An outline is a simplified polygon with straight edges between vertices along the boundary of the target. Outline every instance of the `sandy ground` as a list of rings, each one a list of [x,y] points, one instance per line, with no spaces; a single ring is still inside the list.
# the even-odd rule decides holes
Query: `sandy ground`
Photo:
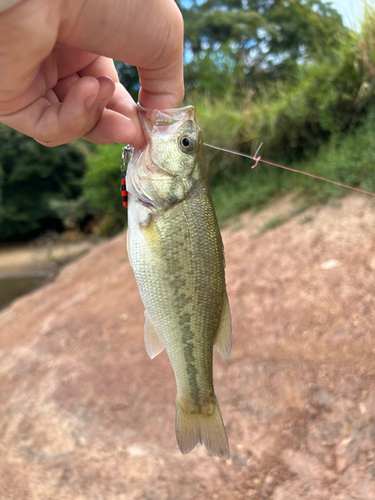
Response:
[[[294,208],[291,199],[284,199],[254,216],[245,213],[222,232],[226,251],[228,294],[232,312],[234,343],[231,359],[228,364],[215,354],[214,373],[216,390],[227,429],[231,450],[231,460],[213,458],[200,446],[188,455],[180,455],[174,435],[175,380],[165,351],[152,361],[147,356],[143,343],[143,308],[126,255],[125,234],[101,246],[65,268],[54,283],[18,300],[0,314],[0,500],[188,500],[192,499],[349,500],[375,500],[375,203],[369,198],[351,195],[339,204],[313,207],[271,230],[262,232],[278,216],[291,214]]]

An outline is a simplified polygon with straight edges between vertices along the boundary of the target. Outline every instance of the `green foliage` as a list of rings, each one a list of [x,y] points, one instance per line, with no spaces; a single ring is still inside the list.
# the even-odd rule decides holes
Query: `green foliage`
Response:
[[[361,39],[358,35],[352,34],[341,41],[341,45],[331,56],[330,60],[306,64],[300,68],[294,84],[281,83],[262,92],[261,96],[251,93],[239,103],[230,98],[212,100],[206,97],[194,96],[198,122],[202,129],[206,143],[247,154],[254,154],[259,144],[263,143],[261,155],[277,162],[289,162],[313,157],[318,150],[332,136],[353,130],[375,102],[374,92],[363,92],[364,77],[359,58],[359,46]],[[222,155],[207,149],[207,157],[211,161],[210,176],[214,185],[230,179],[237,174],[246,175],[245,161],[232,155]]]
[[[298,169],[341,183],[375,193],[375,145],[374,141],[375,127],[375,110],[373,110],[362,124],[353,132],[349,134],[339,134],[332,136],[331,140],[319,150],[318,154],[311,159],[298,165]],[[311,198],[316,202],[327,202],[330,198],[340,197],[348,194],[348,190],[303,176],[297,176],[301,177],[295,185],[298,192]]]
[[[139,82],[139,78],[137,68],[134,67],[120,61],[115,61],[116,68],[120,81],[128,91],[136,103],[137,101],[138,92],[140,87]]]
[[[211,190],[217,216],[220,222],[237,214],[243,210],[257,208],[263,205],[273,197],[281,195],[286,192],[285,185],[285,177],[282,172],[271,170],[271,167],[261,165],[252,171],[250,167],[252,163],[247,163],[247,169],[242,175],[236,174],[232,175],[231,178],[213,185]]]
[[[250,160],[243,160],[243,173],[234,172],[227,180],[214,184],[212,191],[214,202],[219,220],[223,220],[245,209],[256,208],[268,201],[273,197],[292,192],[298,193],[304,196],[306,204],[327,202],[330,198],[339,198],[351,192],[347,189],[305,176],[260,163],[254,171],[249,167],[254,163]],[[375,109],[354,132],[336,134],[313,155],[307,160],[292,163],[288,166],[298,170],[308,172],[327,179],[375,193]]]
[[[228,58],[224,51],[219,52],[214,52],[205,54],[200,57],[195,59],[186,65],[185,78],[185,84],[189,100],[194,100],[192,90],[198,86],[197,93],[201,94],[212,96],[216,99],[225,97],[227,95],[233,95],[240,86],[239,81],[233,76],[233,64],[229,57]]]
[[[250,88],[258,90],[271,82],[294,81],[301,61],[318,61],[330,56],[333,50],[339,46],[339,35],[348,35],[349,30],[343,26],[342,19],[335,9],[322,0],[237,0],[178,0],[178,4],[184,17],[185,29],[185,84],[188,97],[195,92],[221,98],[228,94],[237,97],[243,97]],[[115,61],[120,80],[136,101],[139,88],[137,69],[119,61]]]
[[[243,96],[249,88],[257,89],[273,81],[293,81],[301,62],[306,60],[317,61],[330,56],[333,50],[339,46],[338,36],[350,33],[343,25],[341,17],[329,4],[320,0],[249,0],[245,2],[238,0],[206,0],[202,2],[179,2],[185,23],[185,78],[188,95],[193,89],[221,97],[228,92],[232,95]],[[207,65],[211,68],[209,74],[203,70]]]
[[[83,195],[75,199],[64,199],[54,198],[50,200],[49,205],[53,212],[62,222],[64,229],[77,230],[81,230],[84,232],[90,232],[92,222],[95,218],[96,213],[89,201]]]
[[[254,154],[260,143],[264,143],[260,153],[264,158],[350,185],[375,190],[372,137],[375,130],[374,120],[371,111],[374,107],[375,53],[375,15],[373,10],[367,10],[361,34],[354,33],[343,27],[341,17],[325,2],[313,0],[247,0],[206,0],[202,2],[192,0],[188,9],[186,2],[180,2],[185,20],[186,46],[186,82],[188,89],[188,103],[194,104],[205,142],[247,154]],[[292,191],[298,192],[306,197],[306,203],[327,201],[330,197],[341,196],[348,191],[326,183],[260,163],[256,169],[251,169],[252,161],[206,148],[205,152],[209,165],[209,174],[215,206],[220,220],[233,216],[245,209],[259,207],[273,197]],[[117,213],[122,228],[126,218],[121,204],[113,194],[119,191],[120,146],[98,147],[98,156],[91,159],[85,181],[85,195],[101,215],[107,214],[104,225],[113,231],[112,217]],[[127,68],[128,82],[136,81],[136,75]],[[275,219],[271,225],[283,222]]]
[[[299,72],[296,85],[292,87],[284,85],[278,87],[275,92],[260,104],[261,114],[261,120],[258,126],[260,137],[266,137],[264,150],[268,153],[276,150],[278,155],[289,160],[301,156],[312,153],[333,134],[347,130],[356,125],[361,117],[364,109],[374,97],[368,95],[361,99],[359,94],[363,79],[363,75],[356,64],[354,39],[348,38],[330,60],[302,67]]]
[[[372,86],[375,80],[375,46],[374,42],[375,38],[375,11],[374,2],[371,4],[365,1],[364,6],[364,14],[361,26],[361,32],[358,41],[358,59],[360,62],[361,68],[364,74],[365,84],[367,87]]]
[[[50,200],[57,199],[74,199],[81,193],[81,182],[86,166],[85,162],[86,150],[82,143],[74,143],[54,148],[46,148],[33,140],[5,126],[0,123],[0,240],[22,237],[26,238],[48,229],[62,229],[62,222],[50,206]]]
[[[207,143],[246,154],[253,154],[262,141],[261,157],[341,182],[375,191],[374,178],[372,137],[374,133],[375,83],[375,10],[367,5],[361,33],[354,33],[343,26],[341,16],[324,0],[180,0],[179,4],[185,19],[185,79],[188,101],[197,108],[197,119]],[[107,237],[123,229],[126,223],[126,211],[122,206],[120,196],[121,147],[117,145],[102,146],[90,151],[86,173],[86,158],[89,150],[80,143],[48,149],[0,124],[0,240],[18,237],[28,237],[49,228],[82,227],[92,218],[99,222],[98,233]],[[213,197],[220,220],[232,216],[244,209],[258,207],[273,197],[294,190],[306,196],[309,202],[326,201],[332,196],[341,196],[345,190],[262,164],[252,171],[252,161],[206,148]],[[116,66],[122,81],[136,100],[139,87],[137,69],[117,61]]]
[[[98,147],[96,153],[88,158],[88,168],[84,180],[84,196],[87,202],[98,218],[103,219],[98,231],[99,235],[104,236],[111,236],[123,229],[126,224],[126,220],[127,212],[122,205],[120,194],[120,182],[121,176],[120,167],[122,162],[121,158],[122,152],[121,146],[117,144],[112,144]]]
[[[289,58],[297,61],[300,57],[310,60],[320,60],[324,57],[330,56],[331,52],[338,47],[338,36],[349,32],[343,25],[341,16],[329,3],[318,0],[286,0],[282,1],[266,2],[267,5],[265,15],[271,26],[269,30],[270,37],[268,41],[268,55],[283,56],[290,54]]]

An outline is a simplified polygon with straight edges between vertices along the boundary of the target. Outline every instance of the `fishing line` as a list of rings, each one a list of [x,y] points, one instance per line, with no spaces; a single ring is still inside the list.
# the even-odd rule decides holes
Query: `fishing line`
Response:
[[[252,156],[222,148],[205,143],[204,145],[217,150],[229,153],[251,159],[255,161],[255,164],[250,168],[255,168],[258,164],[260,162],[273,166],[287,170],[292,172],[302,174],[323,181],[348,189],[355,191],[375,197],[375,193],[370,192],[357,188],[345,185],[341,183],[334,181],[315,175],[305,172],[288,167],[274,163],[261,159],[261,157],[256,157],[259,151],[262,144],[258,147],[257,151],[254,156]]]

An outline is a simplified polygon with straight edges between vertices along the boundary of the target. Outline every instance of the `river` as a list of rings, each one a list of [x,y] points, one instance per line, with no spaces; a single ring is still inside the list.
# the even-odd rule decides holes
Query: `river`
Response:
[[[0,309],[4,308],[15,299],[53,280],[61,266],[87,252],[94,247],[97,242],[89,239],[77,242],[48,242],[38,245],[27,244],[9,245],[4,245],[0,246]]]

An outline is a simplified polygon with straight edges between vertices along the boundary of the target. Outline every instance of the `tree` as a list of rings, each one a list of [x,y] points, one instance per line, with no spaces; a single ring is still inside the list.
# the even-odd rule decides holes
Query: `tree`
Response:
[[[115,61],[116,68],[120,81],[128,91],[135,101],[137,102],[137,98],[139,89],[140,88],[138,75],[137,68],[121,62],[122,61]]]
[[[121,145],[117,144],[109,144],[98,148],[95,155],[88,157],[88,168],[85,174],[84,181],[84,190],[83,194],[95,216],[101,221],[97,233],[103,236],[112,236],[120,231],[125,227],[127,220],[127,210],[123,207],[120,196],[121,174],[120,168],[122,161],[121,155],[122,153]]]
[[[250,88],[257,88],[266,82],[292,79],[296,73],[299,63],[306,59],[318,60],[326,56],[339,44],[338,35],[346,31],[340,15],[332,7],[321,0],[216,0],[194,1],[178,0],[185,22],[185,78],[188,91],[192,89],[205,90],[209,87],[206,68],[214,64],[216,72],[212,71],[210,80],[213,89],[218,87],[218,76],[224,93],[228,88],[246,90]]]
[[[257,89],[266,83],[277,81],[294,81],[300,62],[308,60],[320,60],[330,54],[339,44],[339,35],[348,31],[343,25],[342,18],[330,4],[320,0],[177,0],[185,21],[185,80],[187,92],[194,90],[220,97],[226,94],[245,94],[248,89]],[[136,100],[139,88],[137,69],[120,62],[116,62],[120,80]]]
[[[0,241],[12,238],[27,238],[47,229],[62,229],[62,222],[50,206],[50,201],[54,199],[75,199],[81,192],[81,180],[86,168],[86,152],[84,147],[80,142],[65,145],[54,148],[46,148],[28,137],[0,124]]]

